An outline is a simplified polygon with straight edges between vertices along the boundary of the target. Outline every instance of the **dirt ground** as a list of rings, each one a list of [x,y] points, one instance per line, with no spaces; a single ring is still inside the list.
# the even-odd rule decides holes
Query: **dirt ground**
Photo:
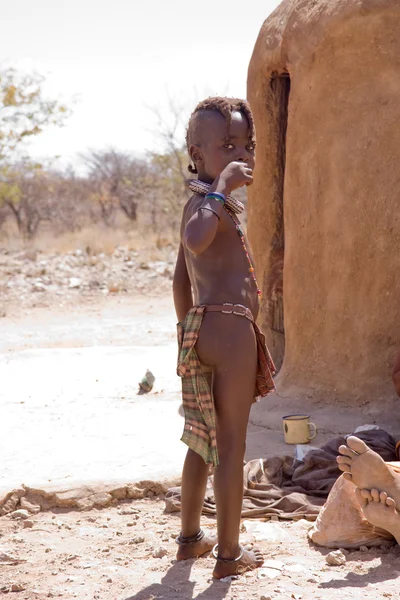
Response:
[[[317,548],[307,542],[307,533],[310,523],[304,520],[295,523],[281,522],[265,523],[264,537],[269,538],[256,543],[264,552],[266,560],[264,567],[230,582],[216,582],[211,579],[213,560],[208,558],[178,563],[174,559],[175,546],[174,539],[179,533],[179,514],[165,514],[163,498],[129,502],[124,501],[112,508],[85,512],[44,512],[21,521],[6,517],[0,518],[0,592],[6,593],[21,590],[17,597],[29,600],[60,597],[99,600],[228,600],[295,599],[312,600],[332,598],[337,592],[343,598],[361,598],[371,600],[382,598],[399,598],[398,584],[400,557],[399,547],[363,552],[359,551],[348,553],[346,565],[338,567],[328,566],[324,557],[329,550]],[[252,535],[243,531],[242,543],[253,544]],[[204,527],[215,529],[214,519],[204,518]]]
[[[56,597],[98,600],[245,600],[328,599],[337,594],[342,598],[362,598],[368,600],[399,598],[400,548],[351,551],[344,566],[329,566],[324,559],[330,550],[318,548],[308,542],[307,532],[311,524],[304,520],[296,522],[242,522],[242,544],[255,544],[264,551],[266,562],[262,569],[228,582],[216,582],[211,579],[213,560],[208,558],[180,563],[174,561],[175,546],[174,539],[179,533],[179,513],[165,514],[163,497],[154,497],[141,500],[123,500],[101,510],[82,511],[61,509],[33,514],[6,515],[0,518],[0,595],[30,600]],[[0,353],[4,355],[28,349],[119,345],[124,346],[135,343],[157,344],[170,343],[173,336],[171,304],[167,297],[169,272],[163,270],[152,281],[151,296],[146,294],[147,286],[130,294],[124,291],[104,293],[95,289],[68,287],[61,306],[54,293],[62,287],[48,291],[31,291],[20,300],[17,293],[9,297],[4,289],[1,297],[4,315],[0,320]],[[215,519],[204,517],[203,527],[215,530]],[[9,446],[1,452],[14,452]],[[101,324],[94,326],[101,314]],[[14,281],[14,274],[9,272],[10,280]],[[253,528],[258,523],[258,533]]]

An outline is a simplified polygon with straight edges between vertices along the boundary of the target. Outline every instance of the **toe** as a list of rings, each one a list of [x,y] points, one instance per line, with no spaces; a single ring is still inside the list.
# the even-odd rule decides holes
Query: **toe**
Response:
[[[358,488],[356,488],[355,491],[356,500],[361,507],[363,507],[367,506],[368,502],[368,500],[363,496],[362,492],[363,491]]]
[[[380,502],[380,495],[378,490],[372,488],[371,493],[374,502]]]
[[[343,470],[342,467],[344,467],[348,470],[350,470],[350,462],[348,457],[341,456],[337,456],[336,460],[338,464],[339,468]]]
[[[396,505],[395,500],[393,498],[389,497],[387,497],[386,501],[386,505],[390,507],[395,507]]]
[[[346,440],[346,442],[349,448],[358,454],[362,454],[368,451],[368,446],[360,439],[355,436],[349,436]]]
[[[341,455],[347,457],[351,459],[356,457],[359,455],[347,446],[346,445],[342,445],[339,447],[339,451]]]
[[[350,472],[345,472],[347,471],[343,472],[343,478],[347,480],[348,481],[352,482],[353,480],[352,481],[352,476]]]
[[[386,504],[387,498],[388,497],[386,491],[385,493],[384,491],[380,493],[379,497],[380,501],[382,504]]]
[[[361,490],[361,494],[364,499],[368,502],[372,502],[373,500],[373,498],[371,494],[370,490],[366,489],[362,489],[364,490]]]

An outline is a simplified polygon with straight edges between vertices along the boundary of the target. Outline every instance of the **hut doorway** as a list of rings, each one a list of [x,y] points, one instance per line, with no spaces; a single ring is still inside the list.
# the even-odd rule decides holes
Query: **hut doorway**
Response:
[[[272,121],[271,151],[275,157],[275,177],[274,194],[275,216],[274,231],[267,275],[268,280],[267,285],[268,317],[272,340],[272,348],[274,360],[279,370],[283,362],[285,350],[285,335],[283,289],[284,260],[285,246],[284,213],[284,189],[286,158],[286,142],[288,119],[288,111],[291,81],[288,72],[272,74],[270,84],[269,105],[266,109],[271,113]]]

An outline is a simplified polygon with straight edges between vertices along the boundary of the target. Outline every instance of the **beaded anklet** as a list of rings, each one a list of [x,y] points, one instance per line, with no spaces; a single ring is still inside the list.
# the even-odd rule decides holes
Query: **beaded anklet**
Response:
[[[202,540],[205,536],[204,530],[200,529],[198,533],[192,536],[189,536],[185,537],[180,534],[175,540],[175,542],[179,545],[184,545],[198,542]]]

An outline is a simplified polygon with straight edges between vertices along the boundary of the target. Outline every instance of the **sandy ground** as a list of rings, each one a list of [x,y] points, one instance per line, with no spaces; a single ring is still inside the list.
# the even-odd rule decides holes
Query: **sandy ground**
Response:
[[[2,431],[0,443],[2,462],[0,485],[4,490],[39,478],[50,487],[72,478],[91,484],[100,480],[104,486],[112,479],[131,481],[154,468],[154,478],[159,472],[174,474],[185,451],[178,439],[182,421],[179,415],[179,382],[169,373],[175,360],[174,317],[170,297],[155,298],[119,296],[100,298],[56,308],[40,307],[21,310],[18,306],[7,306],[7,315],[0,320],[0,397]],[[87,511],[64,508],[55,508],[20,518],[7,515],[0,518],[0,592],[28,600],[53,597],[112,600],[151,600],[296,599],[313,600],[328,598],[337,593],[343,598],[399,598],[400,553],[398,548],[351,552],[344,567],[329,567],[324,560],[328,550],[317,548],[307,542],[308,522],[243,522],[242,543],[257,544],[265,553],[266,563],[263,569],[229,582],[211,581],[212,560],[208,558],[180,563],[174,561],[175,545],[173,539],[179,532],[179,514],[165,514],[162,495],[139,500],[113,499],[109,507]],[[254,427],[249,429],[250,458],[284,450],[281,433]],[[137,396],[137,381],[142,371],[154,363],[158,377],[152,396]],[[165,453],[159,451],[152,428],[151,414],[162,421],[174,423]],[[214,519],[204,517],[204,526],[215,530]],[[133,465],[138,468],[143,460],[143,472],[137,471],[126,477]]]

